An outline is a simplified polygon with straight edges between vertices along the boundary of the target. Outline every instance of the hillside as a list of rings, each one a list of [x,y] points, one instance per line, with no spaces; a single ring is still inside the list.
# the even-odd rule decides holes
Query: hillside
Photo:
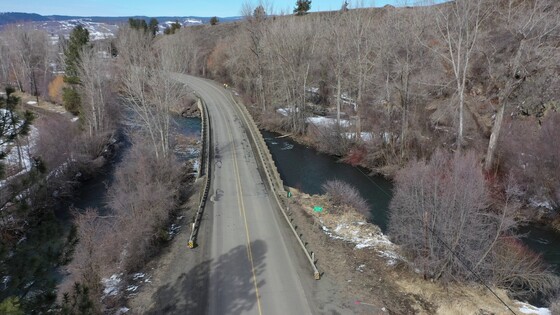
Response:
[[[555,216],[560,202],[560,181],[557,165],[558,155],[548,150],[548,138],[556,138],[539,126],[552,126],[560,111],[559,24],[558,3],[550,0],[522,1],[513,6],[497,1],[483,1],[480,11],[468,11],[461,19],[470,20],[471,34],[452,20],[453,3],[435,7],[401,8],[390,7],[310,14],[305,16],[252,17],[243,22],[191,28],[180,33],[177,38],[200,38],[192,49],[197,51],[195,74],[201,74],[232,84],[242,93],[262,127],[296,135],[298,139],[351,162],[390,176],[412,159],[429,158],[437,148],[453,151],[460,149],[475,150],[486,171],[498,177],[514,176],[523,189],[527,206],[541,205],[538,215]],[[546,160],[522,154],[537,150]],[[338,118],[343,130],[332,130]],[[531,173],[523,170],[528,166],[533,167]]]

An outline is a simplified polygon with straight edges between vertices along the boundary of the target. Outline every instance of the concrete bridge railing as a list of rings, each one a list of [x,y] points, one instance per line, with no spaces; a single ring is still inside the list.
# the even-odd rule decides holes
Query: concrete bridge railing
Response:
[[[320,280],[320,274],[316,266],[315,256],[313,252],[307,248],[306,244],[302,239],[303,235],[296,231],[297,227],[293,225],[292,221],[289,217],[288,212],[287,192],[284,188],[283,182],[276,166],[274,160],[258,127],[245,107],[237,102],[231,93],[229,95],[237,110],[242,120],[259,161],[265,173],[271,190],[282,214],[302,249],[311,266],[316,280]]]

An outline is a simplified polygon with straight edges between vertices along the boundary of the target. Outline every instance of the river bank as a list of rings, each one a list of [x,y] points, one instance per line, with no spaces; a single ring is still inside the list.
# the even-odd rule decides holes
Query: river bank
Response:
[[[378,225],[382,230],[386,231],[388,207],[392,194],[392,183],[380,176],[367,176],[367,171],[344,163],[333,157],[317,152],[311,148],[307,147],[279,134],[263,131],[263,135],[272,154],[285,185],[294,187],[307,194],[317,195],[323,193],[321,186],[326,180],[337,179],[345,181],[356,187],[362,196],[369,202],[371,209],[367,221]],[[540,228],[530,227],[522,231],[525,235],[524,241],[536,251],[542,254],[545,259],[556,267],[560,266],[560,249],[552,243],[547,243],[547,238],[554,242],[555,233],[549,234]],[[537,301],[539,305],[544,305],[545,301]],[[324,260],[330,261],[334,257],[330,257]]]
[[[405,259],[399,256],[397,246],[391,244],[375,225],[367,223],[364,216],[351,211],[337,214],[327,197],[323,195],[309,195],[291,188],[292,196],[290,203],[294,221],[309,243],[313,245],[312,249],[316,254],[318,267],[327,281],[334,281],[340,284],[346,300],[346,305],[356,314],[510,314],[509,310],[484,287],[476,284],[467,285],[449,284],[445,286],[437,282],[425,281],[419,273],[409,267]],[[538,314],[537,309],[509,298],[505,291],[493,288],[494,292],[514,311],[525,314]],[[324,205],[323,211],[317,212],[313,210],[315,205]],[[535,312],[520,312],[522,308]]]

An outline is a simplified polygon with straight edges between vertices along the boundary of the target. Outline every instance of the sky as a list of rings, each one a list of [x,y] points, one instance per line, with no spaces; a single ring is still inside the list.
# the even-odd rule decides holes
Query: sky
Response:
[[[127,0],[0,0],[0,12],[17,12],[36,13],[44,15],[102,16],[132,16],[136,15],[151,16],[202,16],[207,17],[216,16],[221,17],[240,16],[242,4],[248,1],[256,4],[258,0]],[[312,0],[311,11],[339,10],[343,0]],[[277,14],[281,11],[285,13],[291,13],[297,0],[264,0],[263,2],[272,4],[273,12]],[[397,6],[407,2],[404,0],[349,0],[350,5],[360,2],[365,6],[382,6],[389,4]],[[414,1],[408,0],[408,4]]]

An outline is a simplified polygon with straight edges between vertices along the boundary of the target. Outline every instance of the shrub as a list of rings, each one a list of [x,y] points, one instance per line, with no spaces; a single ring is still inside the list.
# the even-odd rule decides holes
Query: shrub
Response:
[[[367,214],[369,211],[369,206],[366,200],[362,197],[357,189],[353,186],[343,181],[339,180],[330,180],[322,185],[323,190],[326,192],[336,206],[348,206],[354,209],[363,214]]]

